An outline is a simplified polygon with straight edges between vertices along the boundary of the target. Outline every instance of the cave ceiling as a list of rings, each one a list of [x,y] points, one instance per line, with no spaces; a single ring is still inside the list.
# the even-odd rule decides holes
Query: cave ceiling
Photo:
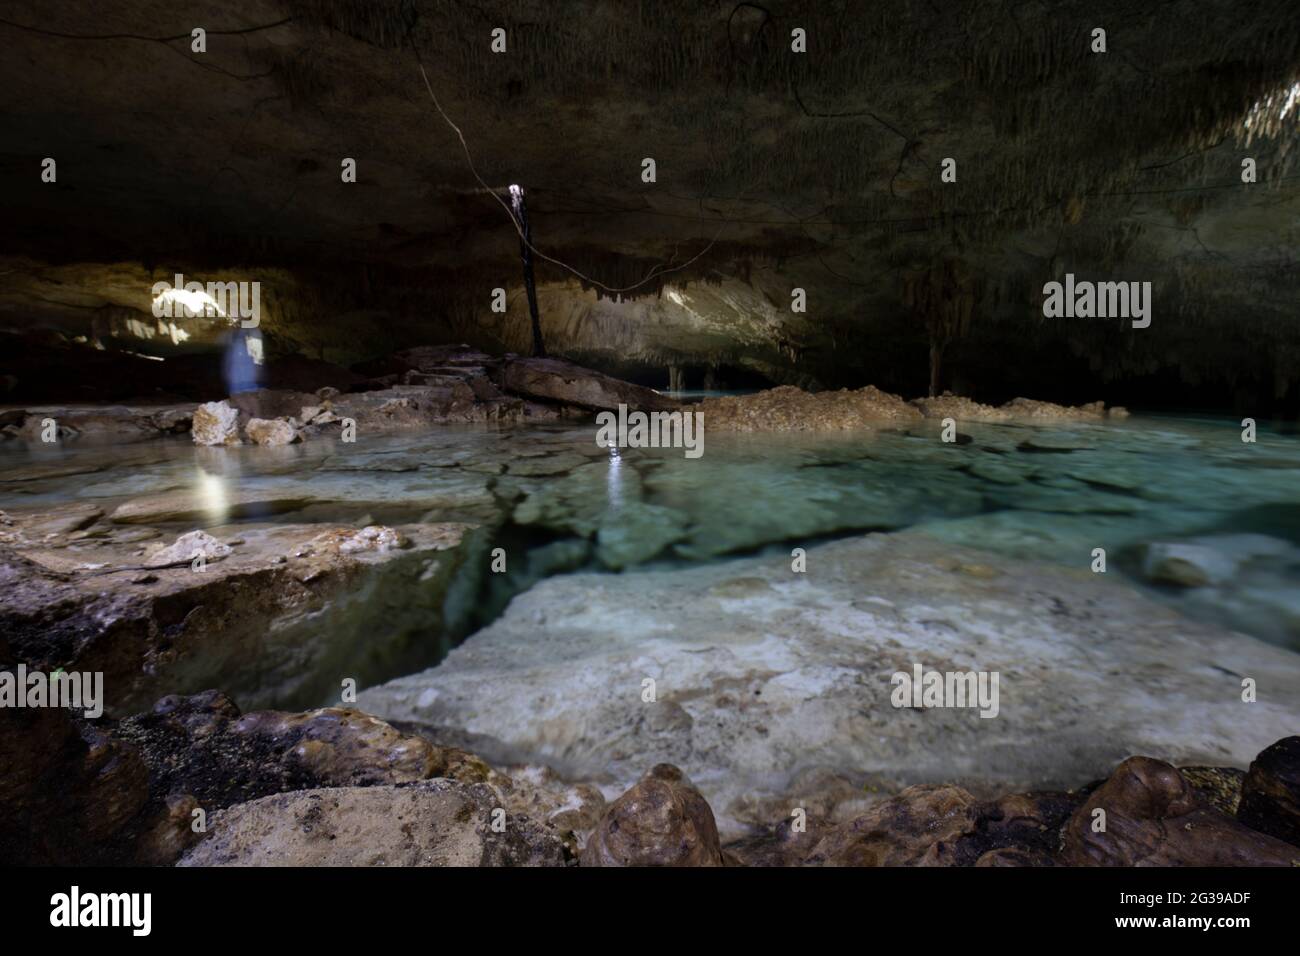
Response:
[[[816,384],[925,384],[914,354],[927,335],[915,291],[958,269],[973,318],[967,375],[1017,348],[1026,362],[1050,348],[1104,378],[1176,368],[1183,379],[1247,378],[1285,394],[1297,363],[1297,105],[1287,107],[1300,76],[1300,21],[1291,2],[870,2],[736,3],[394,0],[260,0],[236,4],[125,1],[112,3],[0,3],[4,236],[0,322],[76,329],[89,312],[148,313],[150,281],[179,270],[264,277],[273,303],[268,331],[284,347],[345,364],[406,344],[455,337],[498,349],[526,349],[517,235],[491,191],[524,185],[537,249],[565,264],[537,263],[545,330],[553,349],[610,365],[736,364],[776,381]],[[1153,283],[1153,326],[1142,335],[1120,323],[1044,323],[1042,285],[1065,274]],[[507,315],[489,311],[493,287],[510,290]],[[57,158],[57,183],[40,181],[42,158]],[[192,28],[206,29],[206,53],[191,51]],[[506,30],[506,53],[491,51],[493,29]],[[1242,183],[1243,159],[1256,161],[1257,182]],[[791,310],[794,288],[806,290],[807,312]],[[1091,51],[1095,28],[1106,29],[1106,53]],[[356,183],[342,182],[341,163],[356,160]],[[807,53],[791,51],[794,29],[805,30]],[[941,180],[944,160],[956,160],[956,181]],[[644,159],[655,160],[655,182],[642,181]]]

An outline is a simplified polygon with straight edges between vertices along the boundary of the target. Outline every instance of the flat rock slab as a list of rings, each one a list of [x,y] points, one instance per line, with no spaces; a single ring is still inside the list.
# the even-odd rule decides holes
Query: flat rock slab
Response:
[[[747,559],[702,568],[616,575],[580,574],[550,579],[514,599],[502,618],[461,645],[439,666],[365,691],[357,706],[388,720],[421,725],[492,760],[545,762],[569,776],[623,789],[660,761],[683,767],[713,807],[725,837],[772,820],[773,806],[817,796],[792,790],[825,769],[888,788],[957,780],[973,790],[1062,788],[1105,776],[1126,755],[1147,752],[1178,763],[1246,766],[1257,752],[1300,726],[1300,655],[1185,618],[1104,575],[1009,560],[911,533],[868,535],[808,549],[806,573],[793,573],[789,557]],[[895,708],[891,676],[918,663],[928,670],[1000,672],[998,716],[982,719],[974,708]],[[1242,702],[1242,680],[1258,681],[1258,701]],[[652,679],[655,702],[642,699]]]

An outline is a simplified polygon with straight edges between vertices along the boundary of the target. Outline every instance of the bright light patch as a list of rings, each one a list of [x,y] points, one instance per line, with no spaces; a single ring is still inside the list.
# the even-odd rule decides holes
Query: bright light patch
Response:
[[[162,292],[154,302],[154,315],[183,315],[187,317],[224,317],[225,315],[216,301],[204,291],[171,288]],[[183,310],[183,314],[177,311],[178,306]]]
[[[222,524],[228,519],[230,507],[225,478],[200,471],[197,476],[196,493],[202,508],[211,524]]]
[[[246,349],[248,355],[256,365],[262,365],[264,361],[263,342],[261,335],[247,335],[244,340]]]
[[[1255,103],[1249,111],[1243,121],[1243,126],[1248,132],[1247,143],[1256,135],[1274,137],[1283,132],[1288,125],[1287,121],[1290,116],[1293,123],[1300,121],[1300,81],[1289,86],[1280,87]]]

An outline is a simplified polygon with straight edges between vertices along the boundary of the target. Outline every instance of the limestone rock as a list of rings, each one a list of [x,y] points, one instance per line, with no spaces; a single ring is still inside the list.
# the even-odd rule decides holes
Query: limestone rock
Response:
[[[447,606],[449,588],[468,587],[487,564],[468,560],[477,543],[460,548],[473,525],[433,523],[367,531],[319,524],[246,524],[239,527],[240,544],[218,561],[209,559],[200,571],[187,564],[165,568],[167,553],[154,556],[150,575],[137,574],[142,561],[130,539],[119,545],[109,538],[96,550],[96,568],[58,551],[0,545],[0,582],[7,597],[0,605],[0,626],[15,651],[32,666],[103,671],[107,714],[119,715],[145,708],[165,693],[194,693],[215,685],[226,687],[244,707],[299,707],[337,698],[342,677],[353,677],[360,686],[431,664],[439,652],[438,627],[453,627],[467,609]],[[193,537],[170,547],[185,563],[193,559]]]
[[[232,553],[232,548],[203,531],[192,531],[178,537],[174,543],[155,551],[143,562],[147,567],[158,568],[179,563],[193,561],[200,553],[206,561],[218,560]]]
[[[729,396],[705,399],[695,409],[702,415],[705,429],[736,431],[810,431],[867,429],[884,424],[889,425],[920,419],[921,414],[898,397],[869,386],[855,391],[843,390],[832,392],[811,393],[792,386],[782,386],[751,395]]]
[[[720,866],[723,862],[716,824],[707,802],[675,766],[661,764],[653,768],[634,786],[611,804],[588,841],[581,858],[582,866]]]
[[[266,797],[216,813],[209,819],[209,837],[188,851],[180,866],[564,866],[564,846],[550,830],[522,816],[507,816],[503,833],[493,830],[493,813],[498,807],[496,794],[489,786],[438,779],[408,785],[309,790]]]
[[[210,402],[199,405],[194,411],[191,425],[193,441],[198,445],[214,446],[237,445],[241,443],[239,435],[239,411],[226,400],[216,402]]]

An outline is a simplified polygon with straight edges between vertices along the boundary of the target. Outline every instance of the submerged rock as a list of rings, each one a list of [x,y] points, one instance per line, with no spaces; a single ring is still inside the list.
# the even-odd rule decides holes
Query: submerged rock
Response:
[[[1157,752],[1183,763],[1244,763],[1300,722],[1300,658],[1278,648],[1189,619],[1138,594],[1114,578],[960,549],[918,534],[864,536],[806,549],[807,573],[794,573],[787,555],[738,560],[706,567],[616,575],[578,574],[546,580],[513,599],[503,616],[452,651],[440,666],[363,691],[358,705],[386,719],[435,728],[459,727],[486,758],[552,763],[573,776],[629,786],[647,765],[669,761],[685,770],[712,806],[728,840],[772,819],[753,813],[761,798],[786,798],[800,773],[811,768],[872,769],[882,782],[904,785],[961,779],[969,790],[1068,786],[1103,775],[1128,753]],[[1000,707],[995,718],[981,718],[975,709],[894,707],[890,677],[919,663],[930,670],[999,672]],[[1270,688],[1255,704],[1239,704],[1240,675],[1268,674]],[[1194,722],[1152,720],[1153,700],[1174,702],[1199,716]],[[646,679],[654,680],[655,700],[642,699]],[[1173,654],[1198,666],[1170,666]]]

